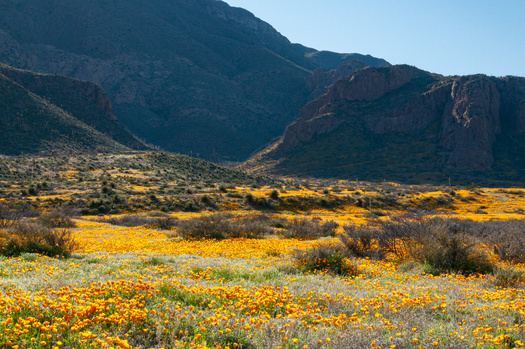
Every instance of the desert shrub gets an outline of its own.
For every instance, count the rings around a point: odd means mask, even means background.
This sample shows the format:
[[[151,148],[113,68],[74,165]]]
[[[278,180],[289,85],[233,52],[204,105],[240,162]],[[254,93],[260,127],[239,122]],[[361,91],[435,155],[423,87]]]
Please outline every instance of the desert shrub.
[[[187,211],[195,211],[196,209],[195,205],[191,202],[187,202],[184,207],[184,210]]]
[[[174,217],[156,217],[151,219],[147,226],[149,226],[153,228],[166,230],[170,230],[174,227],[178,226],[179,222],[178,218]]]
[[[290,221],[285,225],[287,237],[298,238],[303,238],[312,239],[322,237],[330,236],[334,236],[337,228],[338,224],[332,221],[328,221],[324,223],[321,223],[317,220],[300,219],[296,218]]]
[[[255,200],[253,194],[249,193],[248,192],[245,196],[245,201],[246,199],[247,203],[252,204],[254,201]]]
[[[474,249],[480,243],[474,239],[471,235],[461,230],[456,230],[449,225],[441,223],[428,226],[426,234],[417,242],[421,247],[416,249],[417,253],[415,257],[432,267],[436,273],[453,271],[466,274],[477,273],[485,274],[493,271],[494,267],[485,254]]]
[[[344,225],[342,233],[338,235],[338,237],[344,247],[347,254],[361,258],[367,258],[382,259],[384,256],[384,252],[377,244],[378,236],[379,234],[376,227],[371,226],[349,225]]]
[[[70,218],[60,211],[54,210],[47,213],[44,213],[36,219],[37,223],[43,226],[50,228],[71,228],[76,226],[75,222],[70,219]]]
[[[67,228],[52,228],[36,224],[21,222],[4,232],[2,238],[3,242],[0,248],[0,254],[8,257],[17,256],[23,253],[38,253],[43,255],[69,257],[75,247],[75,243],[72,237],[71,230]]]
[[[125,215],[120,217],[112,217],[105,219],[98,219],[97,221],[114,225],[128,227],[145,226],[160,229],[169,230],[173,227],[178,226],[179,222],[178,218],[161,215],[154,217],[146,217],[135,215]]]
[[[0,228],[6,228],[14,224],[20,220],[21,216],[20,212],[16,211],[5,205],[0,203]]]
[[[488,243],[493,246],[494,252],[503,260],[519,263],[525,263],[525,219],[520,220],[513,220],[489,222],[483,222],[483,236]]]
[[[18,224],[22,218],[30,217],[34,217],[38,215],[38,211],[26,206],[13,207],[0,203],[0,228],[7,228],[14,225]]]
[[[378,221],[373,225],[359,227],[351,226],[344,227],[344,233],[339,237],[347,250],[355,255],[383,257],[391,254],[399,260],[415,260],[425,264],[428,271],[437,274],[444,272],[454,272],[468,274],[477,272],[482,273],[488,273],[493,270],[493,266],[486,255],[475,248],[480,242],[478,237],[482,235],[483,227],[473,221],[454,219],[432,218],[415,215],[393,217],[390,221]]]
[[[336,234],[337,228],[340,226],[334,221],[330,220],[320,224],[320,228],[322,236],[335,236]]]
[[[240,193],[233,192],[229,192],[225,194],[226,197],[235,198],[243,198],[243,195]]]
[[[499,268],[493,271],[493,277],[493,281],[492,281],[495,286],[502,287],[516,287],[522,285],[525,281],[525,274],[523,271],[519,271],[511,268],[505,268],[503,269]]]
[[[184,238],[197,239],[205,238],[220,239],[224,239],[230,237],[235,237],[240,235],[238,227],[229,220],[227,215],[217,213],[212,215],[199,217],[182,222],[178,231]]]
[[[252,216],[244,217],[234,223],[238,225],[241,231],[248,236],[257,237],[261,236],[270,235],[276,231],[271,226],[272,221],[264,218],[264,215],[256,215]]]
[[[65,205],[60,208],[60,212],[63,216],[71,218],[80,215],[80,210],[77,208],[69,205]]]
[[[199,217],[181,222],[178,231],[181,236],[187,239],[215,239],[238,238],[258,238],[265,235],[269,235],[275,232],[273,228],[268,224],[272,221],[263,218],[259,215],[244,217],[236,217],[226,214],[217,213],[212,215]]]
[[[274,189],[269,195],[270,198],[274,200],[277,200],[279,198],[279,194],[278,191]]]
[[[327,199],[325,198],[320,198],[317,200],[317,204],[321,206],[325,207],[329,206],[329,203]]]
[[[302,271],[308,273],[325,273],[341,275],[357,275],[358,273],[357,268],[350,263],[340,245],[319,243],[313,247],[303,251],[295,251],[294,256],[297,267]]]

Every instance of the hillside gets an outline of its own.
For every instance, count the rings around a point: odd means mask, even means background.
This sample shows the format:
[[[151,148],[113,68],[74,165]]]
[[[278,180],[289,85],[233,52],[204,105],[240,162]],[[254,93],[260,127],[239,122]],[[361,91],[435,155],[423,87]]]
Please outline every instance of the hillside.
[[[0,63],[0,73],[22,87],[69,113],[82,122],[113,139],[121,144],[133,149],[147,149],[143,142],[139,140],[122,126],[114,114],[111,101],[104,91],[98,86],[92,83],[55,75],[43,74],[39,74],[10,67]]]
[[[325,70],[334,69],[345,60],[364,59],[369,64],[389,64],[384,61],[361,55],[343,55],[318,51],[291,43],[268,24],[242,9],[230,7],[222,1],[205,0],[172,1],[118,0],[107,2],[92,0],[59,2],[51,0],[3,1],[0,16],[0,61],[19,68],[71,77],[96,83],[105,89],[113,102],[115,113],[123,125],[142,139],[168,150],[215,160],[243,160],[256,149],[282,133],[287,125],[293,121],[310,94],[307,83],[312,71],[320,67]]]
[[[0,143],[0,154],[17,155],[27,153],[66,153],[89,152],[117,152],[129,150],[128,148],[80,120],[55,104],[52,97],[63,91],[67,96],[75,95],[78,106],[71,104],[64,105],[66,109],[75,110],[83,102],[84,112],[80,114],[92,122],[111,123],[116,127],[106,127],[107,131],[120,131],[115,120],[105,120],[111,115],[109,105],[104,104],[100,105],[91,98],[81,98],[86,96],[85,84],[71,79],[53,76],[38,75],[27,72],[16,71],[5,66],[0,66]],[[7,76],[19,78],[21,82],[30,84],[34,83],[34,89],[43,92],[50,86],[54,90],[53,94],[45,93],[41,96],[31,92]],[[103,99],[103,91],[91,83],[88,96],[98,95],[100,103]],[[124,130],[119,133],[114,134],[123,139],[134,140],[135,144],[145,146]]]
[[[480,75],[457,77],[447,77],[429,73],[410,66],[393,66],[382,68],[365,68],[338,80],[324,95],[306,105],[280,138],[255,155],[245,164],[245,168],[291,175],[376,180],[390,179],[411,182],[447,182],[466,183],[482,181],[490,184],[523,183],[525,139],[525,79],[512,77],[497,78]]]

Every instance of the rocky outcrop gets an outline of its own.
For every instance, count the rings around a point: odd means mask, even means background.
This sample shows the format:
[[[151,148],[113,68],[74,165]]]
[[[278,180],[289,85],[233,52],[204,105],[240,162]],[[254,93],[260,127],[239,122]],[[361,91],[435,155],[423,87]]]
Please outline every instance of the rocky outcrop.
[[[501,130],[500,109],[500,95],[493,81],[484,76],[454,78],[452,84],[450,97],[443,115],[440,145],[450,153],[447,163],[448,167],[455,170],[468,171],[482,171],[491,169],[494,159],[492,152],[492,146]]]
[[[323,148],[338,149],[342,152],[352,150],[336,138],[331,138],[331,133],[340,135],[348,130],[354,130],[362,140],[369,140],[371,144],[385,142],[381,147],[381,151],[393,154],[390,158],[403,158],[402,154],[396,154],[396,147],[405,147],[409,139],[417,140],[412,150],[419,153],[435,168],[455,172],[491,172],[495,163],[494,144],[499,140],[524,134],[525,88],[525,79],[513,77],[498,78],[479,75],[460,77],[446,77],[422,71],[411,66],[394,66],[384,68],[364,68],[338,80],[325,94],[303,107],[296,121],[289,125],[283,135],[265,150],[252,158],[262,163],[267,159],[280,159],[281,165],[287,162],[289,156],[306,156],[302,148]],[[326,154],[328,158],[345,158],[344,153]],[[398,163],[400,167],[410,168],[411,164]],[[364,131],[357,131],[356,125],[362,125]],[[334,166],[344,166],[349,164],[335,163]]]
[[[367,68],[349,75],[337,81],[326,94],[302,108],[296,121],[288,126],[275,151],[288,151],[305,142],[309,142],[314,135],[323,134],[332,130],[345,120],[332,115],[340,110],[342,102],[355,101],[372,101],[380,98],[388,92],[398,89],[415,79],[435,81],[432,75],[412,67],[402,65],[389,68]],[[377,133],[382,133],[394,131],[399,132],[415,130],[428,124],[435,115],[435,111],[420,113],[427,105],[439,105],[438,101],[434,101],[434,94],[418,96],[402,107],[402,110],[392,110],[388,108],[379,113],[369,114],[366,119],[367,125]],[[355,115],[357,111],[346,108],[345,112],[350,116]],[[444,92],[438,88],[434,93],[441,96]],[[330,120],[325,126],[324,120]]]
[[[370,55],[365,55],[356,53],[352,53],[342,54],[328,51],[324,51],[310,50],[311,51],[305,52],[305,56],[309,58],[312,62],[325,71],[329,71],[335,69],[342,63],[349,61],[358,61],[363,62],[366,66],[379,67],[383,67],[390,66],[390,63],[383,59],[374,57]]]
[[[325,93],[336,81],[358,70],[366,67],[367,65],[361,61],[357,60],[353,60],[341,63],[340,63],[337,69],[326,72],[321,68],[316,69],[312,74],[308,82],[307,88],[312,91],[309,97],[309,101],[315,100]]]

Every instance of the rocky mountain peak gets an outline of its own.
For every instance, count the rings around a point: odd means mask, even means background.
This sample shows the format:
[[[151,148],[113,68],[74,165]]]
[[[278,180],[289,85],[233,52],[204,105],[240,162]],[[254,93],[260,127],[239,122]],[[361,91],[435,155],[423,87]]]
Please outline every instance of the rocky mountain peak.
[[[505,155],[495,154],[495,147],[506,152],[513,151],[500,145],[512,142],[519,146],[525,118],[525,78],[498,78],[481,75],[447,77],[429,73],[407,65],[387,67],[366,67],[338,80],[322,96],[304,106],[295,121],[288,126],[282,137],[252,158],[254,163],[273,159],[275,168],[300,168],[298,161],[307,157],[308,150],[318,149],[317,154],[326,154],[327,160],[317,157],[315,163],[342,169],[354,166],[352,161],[364,161],[368,164],[381,160],[376,166],[391,166],[394,174],[398,168],[414,173],[424,172],[432,169],[439,172],[489,173],[502,165],[496,161]],[[346,176],[341,170],[326,170],[336,176]],[[316,71],[315,77],[320,80],[326,75]],[[310,173],[319,173],[320,171],[310,168]],[[409,158],[419,159],[411,164]],[[518,165],[514,157],[510,162]]]

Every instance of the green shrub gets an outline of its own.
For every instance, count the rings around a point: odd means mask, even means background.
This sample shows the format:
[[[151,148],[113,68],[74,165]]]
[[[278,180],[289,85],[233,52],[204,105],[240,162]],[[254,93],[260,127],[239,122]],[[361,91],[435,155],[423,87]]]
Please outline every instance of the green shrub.
[[[317,204],[323,207],[328,207],[329,205],[329,201],[325,198],[320,198],[317,200]]]
[[[191,202],[187,202],[184,207],[184,210],[187,211],[195,211],[196,209],[195,205]]]
[[[232,198],[243,198],[243,195],[239,193],[233,192],[229,192],[224,196]]]
[[[525,281],[525,272],[509,268],[502,269],[499,268],[493,271],[493,285],[500,287],[516,287],[522,285]]]
[[[254,201],[254,197],[251,193],[247,193],[245,196],[245,200],[250,204],[252,204]]]

